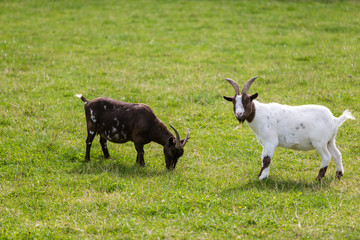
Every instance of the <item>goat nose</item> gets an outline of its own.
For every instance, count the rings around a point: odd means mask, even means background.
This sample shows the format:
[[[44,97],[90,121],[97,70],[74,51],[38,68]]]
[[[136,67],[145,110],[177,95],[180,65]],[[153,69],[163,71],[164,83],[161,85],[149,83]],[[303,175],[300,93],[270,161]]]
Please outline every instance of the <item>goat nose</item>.
[[[236,112],[236,117],[240,117],[242,114],[242,112]]]

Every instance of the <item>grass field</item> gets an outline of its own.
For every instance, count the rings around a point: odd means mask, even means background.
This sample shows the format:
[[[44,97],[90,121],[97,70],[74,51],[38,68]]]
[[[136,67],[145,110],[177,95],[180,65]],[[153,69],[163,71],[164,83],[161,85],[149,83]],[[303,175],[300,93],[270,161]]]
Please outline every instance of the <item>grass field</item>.
[[[110,1],[67,1],[5,0],[0,3],[0,239],[299,239],[360,239],[360,103],[360,3],[356,1],[293,1],[289,0],[229,1]],[[335,179],[335,165],[332,160],[323,182],[314,181],[322,163],[316,151],[300,152],[278,148],[271,165],[270,178],[259,182],[261,147],[251,129],[245,124],[238,129],[231,104],[222,99],[222,95],[233,96],[234,90],[223,78],[232,78],[241,84],[256,75],[260,76],[251,87],[250,93],[258,92],[260,102],[279,102],[290,105],[317,104],[327,106],[336,117],[348,108],[357,120],[349,120],[338,130],[337,145],[342,154],[345,173],[341,181]],[[174,171],[167,172],[161,146],[154,143],[145,146],[145,168],[135,165],[136,152],[132,142],[120,145],[108,143],[111,159],[104,159],[97,137],[93,143],[91,163],[84,163],[86,131],[83,103],[74,96],[76,92],[89,99],[104,96],[128,102],[147,103],[165,124],[176,126],[183,138],[188,127],[191,137]]]

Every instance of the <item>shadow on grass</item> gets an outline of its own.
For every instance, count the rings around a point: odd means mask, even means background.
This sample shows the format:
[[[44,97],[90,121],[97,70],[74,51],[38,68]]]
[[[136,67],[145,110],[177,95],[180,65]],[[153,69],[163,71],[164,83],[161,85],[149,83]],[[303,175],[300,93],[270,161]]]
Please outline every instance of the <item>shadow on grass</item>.
[[[101,158],[96,160],[94,159],[90,162],[80,161],[69,171],[70,173],[87,175],[87,174],[91,175],[95,175],[99,174],[106,173],[112,174],[121,177],[152,177],[162,175],[170,174],[174,171],[170,171],[164,168],[163,170],[154,169],[148,166],[142,167],[131,161],[127,164],[117,161],[113,159],[107,159]]]
[[[236,187],[225,189],[222,193],[233,193],[246,191],[254,189],[261,190],[259,191],[266,190],[270,191],[291,192],[302,192],[306,191],[315,192],[330,188],[331,183],[334,181],[340,181],[333,177],[329,176],[320,181],[316,180],[302,180],[280,179],[269,178],[261,181],[257,179],[252,179],[248,181],[243,184]]]

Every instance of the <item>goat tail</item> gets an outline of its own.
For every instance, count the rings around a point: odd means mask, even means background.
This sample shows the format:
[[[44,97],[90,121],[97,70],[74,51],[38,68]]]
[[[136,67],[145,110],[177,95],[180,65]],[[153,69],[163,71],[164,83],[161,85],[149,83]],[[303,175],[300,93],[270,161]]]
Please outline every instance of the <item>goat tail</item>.
[[[83,94],[76,94],[73,96],[80,98],[83,102],[87,103],[88,101],[89,100],[85,99],[86,98],[81,95]]]
[[[355,118],[354,118],[349,110],[345,110],[341,116],[337,118],[336,118],[335,122],[336,121],[337,128],[341,126],[347,119],[350,119],[355,120]]]

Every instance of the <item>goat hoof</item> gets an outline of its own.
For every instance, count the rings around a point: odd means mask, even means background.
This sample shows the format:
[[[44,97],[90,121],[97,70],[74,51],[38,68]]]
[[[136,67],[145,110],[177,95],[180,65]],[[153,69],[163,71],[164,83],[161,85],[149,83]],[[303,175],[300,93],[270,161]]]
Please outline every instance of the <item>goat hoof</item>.
[[[317,181],[321,181],[324,176],[323,176],[319,174],[316,178]]]
[[[325,178],[325,174],[328,167],[327,166],[325,167],[320,169],[320,170],[316,179],[319,180],[321,180],[324,176]]]
[[[342,171],[336,171],[336,178],[338,178],[340,180],[343,175]]]
[[[263,176],[262,175],[260,176],[259,177],[260,182],[262,180],[264,180],[268,178],[268,176],[267,175]]]

